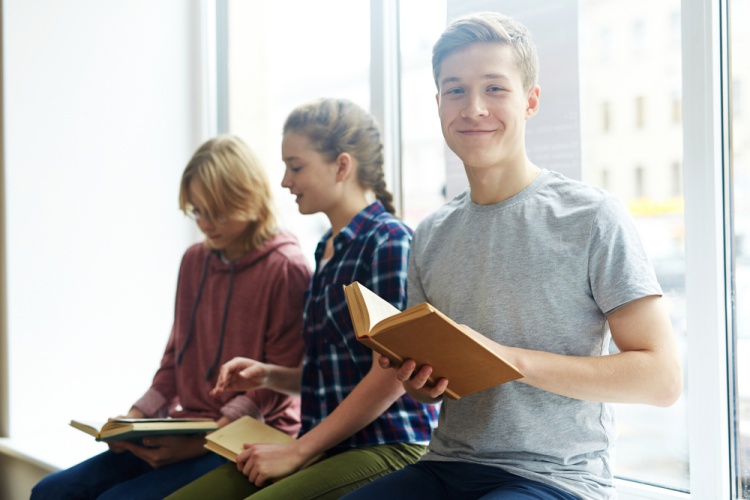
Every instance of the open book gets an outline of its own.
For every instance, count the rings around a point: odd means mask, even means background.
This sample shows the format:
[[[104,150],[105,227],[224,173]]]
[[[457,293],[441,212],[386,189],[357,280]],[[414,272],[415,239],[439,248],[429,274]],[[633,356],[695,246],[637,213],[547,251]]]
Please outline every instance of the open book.
[[[119,419],[111,420],[105,423],[71,420],[70,425],[77,429],[95,437],[97,441],[132,440],[148,435],[191,434],[196,434],[209,432],[218,428],[218,424],[214,420],[207,418],[194,419],[184,418],[145,418],[141,419]]]
[[[401,311],[358,282],[354,282],[344,287],[345,295],[357,339],[362,343],[377,352],[388,357],[394,364],[399,365],[408,359],[413,359],[418,367],[429,364],[434,369],[429,381],[434,384],[441,378],[447,378],[449,382],[445,395],[455,400],[478,391],[524,377],[521,373],[501,356],[495,342],[472,331],[466,330],[428,303],[422,303]]]
[[[256,419],[244,416],[210,433],[206,437],[205,447],[210,450],[232,461],[236,462],[237,455],[244,450],[243,444],[262,443],[288,443],[294,441],[293,437]]]

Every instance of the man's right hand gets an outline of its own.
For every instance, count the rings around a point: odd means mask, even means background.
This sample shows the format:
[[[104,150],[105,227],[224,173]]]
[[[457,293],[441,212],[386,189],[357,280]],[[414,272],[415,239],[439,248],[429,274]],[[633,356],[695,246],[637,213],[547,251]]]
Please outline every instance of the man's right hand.
[[[396,370],[397,379],[401,381],[405,389],[412,397],[425,404],[434,404],[442,401],[444,393],[448,385],[448,379],[444,378],[439,379],[436,384],[432,385],[428,380],[433,370],[431,366],[425,365],[417,370],[416,362],[410,359],[405,361],[401,366],[394,365],[388,357],[381,355],[378,360],[379,365],[385,369],[392,368]]]

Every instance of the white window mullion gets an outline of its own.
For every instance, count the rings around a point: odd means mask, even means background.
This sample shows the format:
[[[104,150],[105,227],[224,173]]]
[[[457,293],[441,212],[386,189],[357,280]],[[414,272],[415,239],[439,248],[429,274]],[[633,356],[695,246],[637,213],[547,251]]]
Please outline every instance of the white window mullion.
[[[725,122],[723,84],[726,68],[722,54],[725,44],[722,38],[722,2],[715,0],[682,0],[682,49],[684,112],[684,162],[686,245],[686,288],[688,339],[688,373],[687,378],[690,457],[691,497],[695,499],[731,499],[731,474],[729,444],[729,422],[725,277],[724,182]]]
[[[401,165],[400,82],[399,45],[399,0],[371,0],[371,62],[370,69],[371,91],[371,111],[381,125],[384,145],[386,181],[389,189],[393,195],[395,208],[399,214],[403,214],[403,205]]]

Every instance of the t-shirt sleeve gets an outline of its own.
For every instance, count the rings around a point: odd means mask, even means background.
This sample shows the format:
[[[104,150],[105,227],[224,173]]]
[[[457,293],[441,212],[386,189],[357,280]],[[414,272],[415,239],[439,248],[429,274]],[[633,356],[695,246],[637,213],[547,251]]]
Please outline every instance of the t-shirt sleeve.
[[[604,314],[608,314],[622,305],[642,297],[663,294],[632,217],[625,206],[618,198],[606,197],[593,219],[590,236],[589,261],[589,278],[594,299]]]
[[[408,264],[408,275],[407,284],[408,308],[422,302],[427,302],[426,294],[422,285],[420,274],[420,270],[417,261],[417,257],[419,253],[419,244],[418,246],[419,231],[414,234]]]

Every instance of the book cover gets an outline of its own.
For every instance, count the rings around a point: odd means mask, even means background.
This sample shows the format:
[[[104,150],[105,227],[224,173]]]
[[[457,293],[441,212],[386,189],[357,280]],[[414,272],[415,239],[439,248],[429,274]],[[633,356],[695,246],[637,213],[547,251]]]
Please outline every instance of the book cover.
[[[114,419],[105,423],[82,420],[71,420],[69,425],[92,436],[98,441],[123,440],[133,440],[148,435],[191,434],[197,434],[209,432],[218,428],[218,424],[211,419],[168,418],[164,419],[157,419],[146,418],[142,419]]]
[[[263,443],[288,443],[294,441],[294,438],[279,430],[249,416],[244,416],[210,433],[206,437],[205,447],[214,452],[221,455],[230,460],[236,461],[236,456],[244,449],[242,444]]]
[[[345,296],[358,340],[375,351],[388,357],[398,365],[409,359],[414,359],[418,366],[429,365],[434,369],[429,381],[434,384],[441,378],[448,378],[449,384],[445,392],[447,397],[456,399],[493,386],[522,378],[520,371],[501,356],[496,343],[484,336],[463,328],[430,304],[422,303],[401,311],[359,283],[355,282],[345,287]]]

